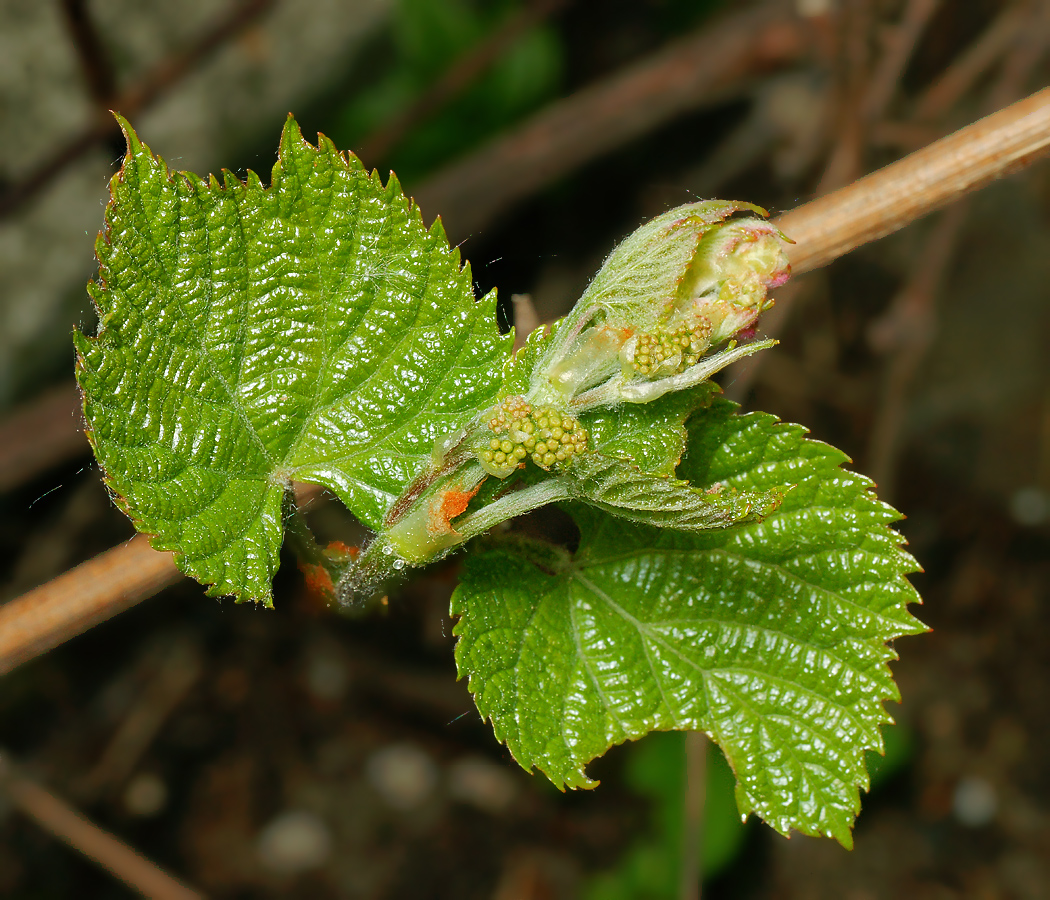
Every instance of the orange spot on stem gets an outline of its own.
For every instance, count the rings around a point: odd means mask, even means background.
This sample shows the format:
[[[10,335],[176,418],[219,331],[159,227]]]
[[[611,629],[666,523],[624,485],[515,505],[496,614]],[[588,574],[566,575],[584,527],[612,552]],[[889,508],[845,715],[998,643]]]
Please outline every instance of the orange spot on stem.
[[[465,512],[471,500],[477,493],[481,486],[482,482],[470,491],[462,491],[455,487],[441,493],[437,499],[438,501],[432,508],[428,530],[433,535],[441,534],[456,533],[451,524],[451,520]]]

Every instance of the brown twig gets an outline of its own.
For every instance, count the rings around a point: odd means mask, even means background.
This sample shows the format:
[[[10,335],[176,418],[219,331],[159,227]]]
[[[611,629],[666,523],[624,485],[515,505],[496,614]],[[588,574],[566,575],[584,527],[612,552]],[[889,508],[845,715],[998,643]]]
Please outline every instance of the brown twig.
[[[172,54],[143,76],[135,80],[135,84],[112,100],[112,108],[126,116],[132,116],[144,109],[189,73],[208,56],[242,31],[273,5],[276,0],[238,0],[209,28],[185,49]],[[28,173],[0,196],[0,218],[10,215],[91,148],[120,132],[111,115],[98,118]]]
[[[525,33],[562,9],[569,0],[536,0],[512,16],[488,38],[464,54],[427,90],[404,110],[363,140],[356,154],[371,166],[384,157],[413,129],[432,115],[467,87],[487,69]]]
[[[13,766],[5,754],[0,760],[0,789],[4,789],[15,807],[45,830],[97,863],[131,888],[144,896],[158,900],[203,900],[203,895],[188,887],[113,835],[97,826],[79,812]]]
[[[590,160],[599,157],[683,113],[709,103],[751,75],[800,60],[810,43],[806,27],[785,3],[775,2],[732,14],[635,65],[546,108],[519,127],[437,173],[414,194],[418,204],[428,213],[440,212],[448,232],[455,241],[483,227],[514,204]]]
[[[788,212],[775,222],[796,243],[788,249],[794,273],[798,274],[818,268],[861,245],[893,233],[913,221],[1009,173],[1020,170],[1050,152],[1050,87],[1015,103],[837,191]]]
[[[688,731],[685,737],[685,790],[683,800],[683,821],[679,891],[680,900],[701,900],[702,851],[704,810],[706,797],[706,763],[708,748],[707,736],[702,732]]]
[[[172,554],[154,551],[145,536],[136,536],[0,607],[0,675],[158,592],[182,577],[174,565]]]

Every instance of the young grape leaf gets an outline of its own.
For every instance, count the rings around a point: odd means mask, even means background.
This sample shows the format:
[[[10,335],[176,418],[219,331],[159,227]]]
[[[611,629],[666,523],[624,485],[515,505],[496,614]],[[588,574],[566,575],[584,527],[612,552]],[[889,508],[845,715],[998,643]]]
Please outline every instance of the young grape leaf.
[[[330,487],[357,517],[375,529],[390,504],[430,458],[435,438],[460,426],[493,401],[512,338],[497,335],[494,293],[476,302],[469,268],[449,246],[439,221],[428,230],[392,175],[387,184],[321,137],[318,148],[306,142],[289,116],[269,189],[251,171],[243,183],[227,171],[223,183],[169,170],[122,119],[129,152],[113,182],[105,229],[96,243],[101,277],[88,288],[100,312],[97,338],[77,333],[78,372],[92,444],[116,498],[157,549],[174,549],[179,567],[220,594],[269,603],[282,537],[282,501],[293,479]]]
[[[572,478],[570,497],[583,500],[611,514],[642,524],[688,531],[697,531],[719,528],[764,517],[780,504],[784,489],[744,490],[723,486],[706,491],[673,477],[655,476],[644,473],[625,461],[596,454],[588,454],[575,459],[569,470]]]
[[[736,415],[732,404],[719,400],[690,420],[690,444],[678,475],[699,486],[724,485],[746,491],[790,488],[778,509],[762,521],[694,534],[634,525],[579,505],[570,507],[583,535],[575,555],[524,539],[495,544],[467,559],[462,583],[453,597],[458,669],[468,680],[479,709],[524,768],[540,768],[557,786],[592,787],[584,766],[611,746],[654,730],[703,729],[720,745],[738,778],[737,799],[741,813],[756,812],[778,830],[831,835],[849,847],[861,787],[867,787],[864,751],[882,746],[879,725],[890,720],[881,702],[899,697],[886,662],[896,657],[886,642],[924,629],[906,608],[919,598],[904,576],[918,568],[889,524],[900,516],[872,494],[870,481],[840,468],[846,456],[766,414]]]

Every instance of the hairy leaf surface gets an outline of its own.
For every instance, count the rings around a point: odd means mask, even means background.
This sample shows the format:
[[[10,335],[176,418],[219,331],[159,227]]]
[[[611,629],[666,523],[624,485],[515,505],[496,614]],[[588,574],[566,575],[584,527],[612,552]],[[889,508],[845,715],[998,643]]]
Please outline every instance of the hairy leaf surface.
[[[101,278],[89,288],[101,317],[97,338],[77,334],[78,368],[91,440],[113,491],[141,531],[154,535],[154,548],[175,550],[182,570],[220,593],[269,603],[282,537],[282,501],[293,479],[327,485],[364,522],[376,529],[386,510],[429,458],[436,436],[460,426],[493,401],[510,344],[495,329],[495,295],[475,301],[470,272],[448,245],[439,221],[429,231],[392,176],[387,185],[324,138],[313,148],[289,117],[269,189],[250,171],[245,183],[226,172],[223,183],[169,170],[123,121],[129,153],[114,179],[105,230],[96,244]]]
[[[790,488],[777,510],[761,521],[693,534],[634,525],[580,505],[570,507],[583,535],[575,555],[524,539],[493,546],[468,558],[463,582],[453,598],[459,672],[468,677],[479,708],[524,768],[540,768],[558,786],[588,787],[585,765],[609,747],[655,730],[704,729],[720,745],[737,775],[737,802],[743,814],[753,810],[778,830],[828,834],[849,845],[861,787],[867,787],[864,752],[882,746],[879,725],[890,720],[881,703],[898,695],[886,662],[896,656],[886,642],[924,628],[905,608],[919,598],[904,576],[917,567],[889,524],[900,516],[873,496],[869,480],[839,468],[845,455],[766,414],[735,415],[733,404],[720,400],[691,419],[689,450],[678,474],[699,486],[729,485],[742,491]]]

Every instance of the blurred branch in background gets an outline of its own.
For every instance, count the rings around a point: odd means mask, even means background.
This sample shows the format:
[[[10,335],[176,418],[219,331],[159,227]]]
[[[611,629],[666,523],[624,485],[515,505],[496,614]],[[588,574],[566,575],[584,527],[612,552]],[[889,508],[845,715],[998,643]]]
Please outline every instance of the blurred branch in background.
[[[253,23],[274,5],[275,0],[238,0],[195,40],[184,49],[171,55],[134,81],[132,85],[107,101],[106,94],[112,87],[112,76],[100,40],[89,18],[85,5],[77,0],[65,0],[64,9],[74,37],[74,42],[94,98],[99,104],[95,121],[57,150],[0,195],[0,217],[5,217],[17,210],[93,147],[120,133],[117,124],[109,114],[108,107],[128,117],[141,112],[191,72],[205,59]]]
[[[866,471],[879,487],[880,497],[890,502],[894,495],[894,466],[906,415],[909,387],[936,335],[936,300],[947,274],[968,210],[968,204],[963,200],[942,213],[930,234],[915,256],[912,274],[905,286],[894,298],[888,311],[870,326],[869,341],[874,349],[888,357],[885,383],[870,435]]]
[[[919,97],[914,106],[912,119],[918,122],[937,122],[950,113],[965,95],[971,91],[979,79],[998,63],[1014,47],[1019,33],[1023,26],[1030,23],[1030,15],[1021,3],[1016,3],[1005,8],[987,29],[960,54],[927,88]]]
[[[151,657],[159,655],[160,659],[151,659],[151,676],[109,741],[95,765],[75,783],[74,792],[80,802],[90,804],[102,796],[112,795],[125,784],[169,717],[200,677],[203,670],[203,661],[200,647],[191,635],[177,634],[164,642],[159,654],[155,650]]]
[[[435,114],[447,103],[470,85],[520,38],[530,29],[545,21],[565,8],[572,0],[534,0],[506,21],[504,25],[459,59],[426,91],[406,108],[365,138],[355,152],[371,168],[380,161],[415,128]]]
[[[453,242],[478,231],[519,201],[586,163],[605,154],[687,112],[718,101],[750,79],[799,61],[809,52],[812,41],[807,23],[796,15],[789,4],[774,2],[727,15],[605,80],[549,105],[521,126],[444,169],[411,193],[430,218],[439,213]]]
[[[82,431],[82,415],[80,392],[73,382],[48,390],[9,414],[0,424],[0,491],[11,490],[39,473],[68,460],[88,453],[88,445]]]
[[[104,112],[111,108],[117,95],[117,77],[108,53],[88,9],[88,0],[61,0],[61,7],[80,65],[81,70],[91,96],[100,111]]]
[[[171,875],[108,832],[102,829],[20,770],[13,762],[9,754],[3,752],[0,756],[0,793],[5,793],[15,807],[45,830],[105,868],[134,891],[154,900],[202,900],[203,895],[179,882]]]

